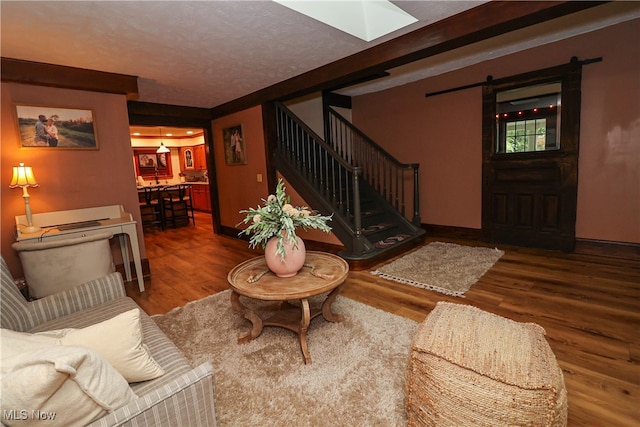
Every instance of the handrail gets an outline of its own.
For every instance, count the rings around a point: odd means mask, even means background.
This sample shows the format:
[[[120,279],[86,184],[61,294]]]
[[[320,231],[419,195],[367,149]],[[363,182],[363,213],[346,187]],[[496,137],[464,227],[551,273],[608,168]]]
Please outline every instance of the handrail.
[[[327,107],[330,115],[336,117],[342,124],[350,129],[354,133],[358,134],[359,137],[363,139],[366,143],[374,148],[398,166],[404,168],[412,168],[415,166],[419,167],[419,163],[403,163],[398,160],[389,153],[383,148],[356,127],[343,116],[331,107]],[[327,139],[332,140],[331,137]]]
[[[360,200],[359,177],[362,172],[362,168],[351,164],[341,156],[327,143],[281,103],[275,102],[277,137],[277,145],[278,161],[283,163],[294,171],[327,204],[327,208],[331,210],[353,233],[353,241],[351,246],[357,248],[362,245],[362,222],[360,208]]]
[[[352,166],[363,168],[362,177],[398,211],[404,216],[406,207],[405,194],[405,187],[412,187],[413,201],[413,216],[411,220],[415,226],[420,226],[419,203],[419,163],[403,163],[399,161],[332,108],[328,106],[325,134],[326,139],[333,150]],[[407,171],[411,171],[411,177],[407,177]]]

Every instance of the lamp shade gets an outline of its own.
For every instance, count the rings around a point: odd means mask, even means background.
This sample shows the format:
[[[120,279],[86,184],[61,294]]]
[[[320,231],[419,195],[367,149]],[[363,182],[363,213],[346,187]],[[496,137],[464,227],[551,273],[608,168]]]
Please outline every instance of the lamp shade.
[[[13,176],[10,184],[10,188],[25,187],[37,187],[38,184],[32,170],[32,167],[26,166],[23,163],[19,163],[19,165],[13,167]]]
[[[160,154],[163,153],[169,153],[170,151],[170,149],[164,145],[162,141],[161,144],[159,148],[157,149],[156,153]]]

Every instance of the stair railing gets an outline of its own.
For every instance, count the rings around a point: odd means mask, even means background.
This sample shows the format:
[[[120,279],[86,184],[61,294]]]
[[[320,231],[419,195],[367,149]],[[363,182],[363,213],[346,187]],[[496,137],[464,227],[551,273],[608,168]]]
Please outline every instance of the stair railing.
[[[380,194],[399,212],[406,218],[406,206],[407,200],[405,196],[407,188],[411,190],[413,198],[413,215],[411,221],[415,226],[420,227],[421,223],[419,211],[419,163],[401,163],[368,137],[332,108],[328,106],[325,134],[325,139],[335,152],[339,154],[345,162],[362,170],[361,177]]]
[[[359,180],[363,169],[351,164],[338,154],[319,136],[282,104],[276,102],[275,107],[277,126],[277,160],[282,168],[286,167],[304,181],[326,204],[326,209],[334,213],[334,220],[338,220],[350,230],[351,244],[351,250],[357,253],[363,253],[366,244],[362,234],[362,221],[360,209],[360,199]]]

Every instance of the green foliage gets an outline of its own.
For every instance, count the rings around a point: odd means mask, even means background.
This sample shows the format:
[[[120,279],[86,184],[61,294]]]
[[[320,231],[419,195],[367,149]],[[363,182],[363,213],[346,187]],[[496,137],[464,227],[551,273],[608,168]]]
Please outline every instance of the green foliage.
[[[239,211],[247,216],[240,224],[251,224],[239,234],[253,234],[249,241],[250,247],[254,248],[259,245],[264,249],[270,237],[278,237],[277,252],[283,260],[286,253],[284,247],[285,235],[288,242],[297,248],[296,233],[296,228],[300,227],[305,230],[316,229],[329,233],[332,229],[326,223],[332,219],[332,215],[328,216],[323,216],[305,207],[293,207],[290,203],[290,197],[286,194],[283,181],[279,180],[276,189],[276,193],[269,195],[267,199],[262,199],[264,206]]]

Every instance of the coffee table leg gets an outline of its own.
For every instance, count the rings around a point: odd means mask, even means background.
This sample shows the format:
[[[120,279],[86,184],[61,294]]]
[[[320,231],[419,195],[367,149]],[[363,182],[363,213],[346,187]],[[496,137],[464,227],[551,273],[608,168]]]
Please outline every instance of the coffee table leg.
[[[327,321],[334,322],[340,322],[344,321],[344,316],[340,314],[336,314],[332,312],[331,307],[344,284],[342,284],[329,293],[329,294],[325,300],[322,305],[322,312],[323,316]]]
[[[306,335],[310,322],[310,309],[309,304],[307,299],[302,299],[301,302],[302,307],[301,308],[302,311],[299,329],[300,344],[304,359],[305,364],[311,364],[311,359],[307,342]]]
[[[238,344],[246,343],[259,336],[263,329],[263,323],[261,318],[251,310],[243,305],[240,301],[240,295],[233,291],[232,290],[230,299],[233,310],[241,314],[252,323],[252,329],[247,333],[239,335],[238,340]]]

